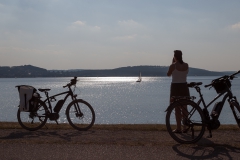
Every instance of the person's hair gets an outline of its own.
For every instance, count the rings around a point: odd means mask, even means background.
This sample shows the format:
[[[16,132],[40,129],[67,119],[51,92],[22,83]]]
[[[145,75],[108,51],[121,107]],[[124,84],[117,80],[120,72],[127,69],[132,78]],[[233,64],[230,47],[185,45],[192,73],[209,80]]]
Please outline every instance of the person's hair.
[[[174,53],[174,57],[181,63],[179,64],[183,64],[184,63],[182,59],[182,51],[180,50],[175,50]]]

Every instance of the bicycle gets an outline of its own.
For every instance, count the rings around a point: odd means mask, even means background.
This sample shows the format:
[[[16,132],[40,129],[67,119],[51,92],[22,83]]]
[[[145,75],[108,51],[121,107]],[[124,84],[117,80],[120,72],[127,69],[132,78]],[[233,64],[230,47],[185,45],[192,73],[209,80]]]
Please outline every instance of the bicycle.
[[[24,110],[19,107],[17,114],[17,118],[20,125],[25,129],[30,131],[34,131],[39,129],[43,127],[46,123],[48,119],[54,121],[58,124],[59,113],[62,107],[68,98],[71,97],[72,101],[68,105],[66,109],[66,116],[69,123],[73,128],[81,131],[85,131],[91,128],[95,121],[95,114],[94,110],[90,104],[82,99],[77,99],[77,94],[73,94],[75,90],[77,81],[77,77],[75,77],[66,85],[62,87],[64,88],[68,87],[68,91],[63,92],[55,95],[49,96],[48,93],[51,89],[38,89],[38,91],[42,92],[46,95],[46,99],[42,101],[39,93],[37,93],[35,88],[31,86],[22,85],[16,86],[20,94],[20,88],[23,87],[33,89],[33,95],[29,102],[26,102],[26,106],[29,105],[29,110]],[[57,97],[61,95],[66,95],[64,98],[59,100],[54,108],[52,107],[51,102],[57,101],[55,97]],[[74,85],[74,89],[70,88]],[[25,102],[26,100],[26,94],[25,96]]]
[[[209,132],[209,138],[213,137],[212,136],[212,130],[218,129],[220,125],[220,121],[218,119],[220,115],[223,106],[226,100],[230,103],[229,104],[239,128],[240,128],[240,107],[236,97],[233,94],[231,90],[231,82],[235,77],[236,74],[240,73],[240,69],[239,71],[231,75],[226,75],[222,77],[215,79],[209,84],[204,87],[213,87],[216,91],[218,95],[211,101],[206,105],[201,90],[199,86],[202,85],[202,82],[192,82],[188,84],[188,87],[193,88],[198,92],[200,99],[196,102],[193,101],[197,98],[193,96],[187,97],[173,97],[174,101],[170,104],[166,111],[166,124],[167,130],[170,135],[173,139],[179,143],[184,143],[186,144],[195,143],[201,139],[205,131],[205,128],[207,128]],[[220,102],[216,102],[212,110],[211,114],[209,114],[208,107],[214,102],[222,96],[224,96]],[[176,132],[176,127],[181,125],[182,130],[180,132]],[[203,107],[201,109],[200,105],[202,103]],[[176,117],[180,117],[177,122]]]

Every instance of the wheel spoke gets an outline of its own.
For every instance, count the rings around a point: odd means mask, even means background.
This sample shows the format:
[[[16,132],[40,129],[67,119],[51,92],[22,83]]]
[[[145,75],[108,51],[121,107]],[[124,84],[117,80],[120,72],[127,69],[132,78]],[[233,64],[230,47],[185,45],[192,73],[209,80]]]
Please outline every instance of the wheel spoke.
[[[166,123],[167,129],[171,137],[175,140],[180,143],[194,143],[198,141],[203,135],[205,130],[205,127],[203,123],[203,114],[201,108],[195,103],[189,100],[179,100],[178,103],[172,103],[168,109],[166,116]]]
[[[69,122],[70,125],[74,128],[78,130],[87,130],[90,128],[91,128],[95,121],[95,114],[93,109],[90,104],[82,100],[76,100],[72,102],[71,102],[67,108],[66,111],[67,118]]]
[[[32,112],[23,112],[19,110],[17,116],[19,124],[24,128],[28,130],[33,131],[39,129],[44,126],[47,120],[46,111],[47,113],[47,108],[45,104],[40,100],[37,101],[38,107],[38,108]]]

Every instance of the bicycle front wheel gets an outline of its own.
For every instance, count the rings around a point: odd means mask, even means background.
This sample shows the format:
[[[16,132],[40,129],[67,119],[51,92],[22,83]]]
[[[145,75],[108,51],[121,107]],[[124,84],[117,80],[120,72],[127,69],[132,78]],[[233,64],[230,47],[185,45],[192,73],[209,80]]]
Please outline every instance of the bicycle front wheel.
[[[201,109],[195,102],[188,100],[179,100],[177,101],[172,103],[167,110],[166,119],[166,124],[167,130],[170,135],[173,139],[179,143],[183,143],[187,144],[194,143],[200,140],[202,137],[205,131],[204,118],[203,113]]]
[[[73,101],[67,106],[66,113],[67,119],[70,125],[74,128],[81,131],[85,131],[91,128],[93,125],[95,121],[95,113],[91,105],[85,101],[80,99],[78,99]]]
[[[236,101],[232,101],[230,106],[232,110],[234,117],[240,129],[240,107],[238,102]]]
[[[47,121],[47,115],[46,115],[48,110],[46,105],[43,101],[39,100],[36,100],[36,106],[34,110],[30,112],[28,112],[20,111],[20,108],[18,109],[17,116],[18,121],[21,126],[25,129],[30,131],[34,131],[39,129],[43,127]]]

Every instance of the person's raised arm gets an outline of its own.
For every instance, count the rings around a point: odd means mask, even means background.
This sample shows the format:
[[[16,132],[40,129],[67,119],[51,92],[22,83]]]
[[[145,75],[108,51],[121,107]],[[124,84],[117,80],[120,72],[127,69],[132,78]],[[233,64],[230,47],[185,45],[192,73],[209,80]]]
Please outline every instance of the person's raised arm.
[[[169,67],[167,74],[167,76],[171,76],[173,71],[174,71],[174,64],[171,64]]]

